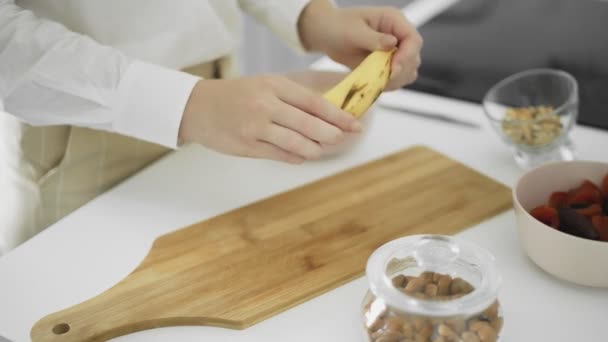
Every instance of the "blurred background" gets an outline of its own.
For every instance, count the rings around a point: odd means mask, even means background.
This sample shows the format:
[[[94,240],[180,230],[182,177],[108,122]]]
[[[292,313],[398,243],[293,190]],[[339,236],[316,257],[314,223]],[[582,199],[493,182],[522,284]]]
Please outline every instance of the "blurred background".
[[[418,0],[427,3],[454,2],[448,9],[419,27],[425,42],[422,52],[422,64],[417,81],[409,89],[481,104],[484,94],[490,87],[506,77],[521,71],[537,68],[548,68],[564,70],[574,76],[578,82],[580,102],[579,124],[608,130],[608,38],[608,0]],[[299,55],[289,50],[273,34],[250,18],[245,17],[245,35],[239,51],[241,71],[245,74],[274,71],[282,71],[305,68],[322,56],[318,55]],[[335,0],[339,6],[372,5],[386,5],[402,8],[415,1],[411,0]]]

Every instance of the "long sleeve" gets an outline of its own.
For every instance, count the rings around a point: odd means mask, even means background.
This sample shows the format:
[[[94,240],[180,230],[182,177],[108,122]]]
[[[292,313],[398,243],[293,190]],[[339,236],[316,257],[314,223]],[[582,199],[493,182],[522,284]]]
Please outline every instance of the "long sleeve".
[[[57,23],[36,17],[32,12],[22,9],[11,0],[0,0],[0,98],[6,111],[33,125],[48,125],[67,124],[116,132],[173,148],[177,147],[177,137],[183,111],[192,89],[199,78],[186,73],[129,58],[116,49],[102,45],[88,37],[71,31]]]
[[[273,31],[287,44],[296,51],[300,52],[304,51],[299,35],[297,27],[299,16],[310,0],[239,0],[239,4],[244,11],[250,14]]]

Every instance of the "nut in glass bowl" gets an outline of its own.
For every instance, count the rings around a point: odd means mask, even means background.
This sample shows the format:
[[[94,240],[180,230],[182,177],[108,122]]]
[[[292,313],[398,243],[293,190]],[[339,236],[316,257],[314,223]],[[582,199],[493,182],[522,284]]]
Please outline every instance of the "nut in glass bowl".
[[[514,143],[534,147],[549,145],[559,137],[563,129],[563,125],[560,120],[559,116],[555,114],[553,106],[537,106],[534,107],[510,108],[506,110],[504,119],[502,121],[502,128],[504,132]]]
[[[555,161],[574,160],[575,156],[573,144],[569,139],[569,132],[575,124],[578,116],[578,86],[574,77],[564,71],[549,69],[534,69],[512,75],[493,86],[486,94],[483,101],[484,110],[493,128],[507,145],[513,150],[515,160],[518,165],[524,169],[532,168],[548,162]]]

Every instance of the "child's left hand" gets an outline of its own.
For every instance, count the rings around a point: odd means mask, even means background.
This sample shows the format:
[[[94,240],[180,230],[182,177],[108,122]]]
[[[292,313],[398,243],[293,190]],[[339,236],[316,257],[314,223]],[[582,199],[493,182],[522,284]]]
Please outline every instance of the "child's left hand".
[[[409,22],[398,8],[388,7],[363,7],[335,8],[328,0],[313,0],[304,10],[299,21],[299,30],[302,43],[308,51],[319,51],[326,54],[333,60],[352,68],[359,64],[371,51],[380,49],[387,50],[393,48],[398,48],[393,57],[391,79],[386,90],[393,90],[412,83],[417,79],[417,72],[421,62],[420,53],[422,46],[422,38],[413,25]]]

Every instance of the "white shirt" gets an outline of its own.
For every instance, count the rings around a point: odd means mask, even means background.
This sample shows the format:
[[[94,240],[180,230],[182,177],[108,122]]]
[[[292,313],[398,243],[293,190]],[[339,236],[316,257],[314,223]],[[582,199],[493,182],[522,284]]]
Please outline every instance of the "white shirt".
[[[298,16],[310,0],[16,0],[0,0],[0,99],[6,111],[33,125],[47,125],[68,124],[116,132],[173,148],[177,147],[177,136],[183,111],[192,89],[199,78],[176,70],[235,53],[241,32],[240,9],[244,10],[269,27],[294,49],[302,51],[297,29]]]

